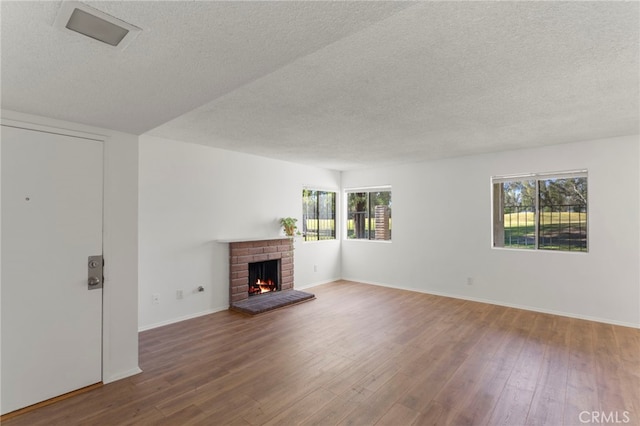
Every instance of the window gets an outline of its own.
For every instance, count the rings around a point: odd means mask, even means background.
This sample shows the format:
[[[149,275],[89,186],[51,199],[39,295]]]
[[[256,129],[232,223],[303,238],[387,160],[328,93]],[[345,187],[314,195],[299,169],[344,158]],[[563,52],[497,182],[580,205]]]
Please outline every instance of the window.
[[[331,240],[336,238],[335,224],[336,202],[336,193],[324,191],[308,189],[303,189],[303,215],[302,230],[305,241]]]
[[[351,190],[347,191],[347,238],[352,239],[381,240],[391,240],[392,227],[391,210],[391,192],[388,187],[374,190]]]
[[[576,171],[547,174],[535,174],[492,178],[493,190],[493,243],[494,247],[586,252],[588,248],[587,239],[588,208],[587,199],[587,171]]]

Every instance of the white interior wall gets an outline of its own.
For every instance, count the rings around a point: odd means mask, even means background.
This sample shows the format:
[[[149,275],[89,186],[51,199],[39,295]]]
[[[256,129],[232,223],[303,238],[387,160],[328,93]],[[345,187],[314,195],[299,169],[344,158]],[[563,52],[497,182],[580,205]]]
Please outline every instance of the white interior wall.
[[[105,283],[103,297],[103,382],[108,383],[140,372],[138,365],[138,249],[138,136],[123,133],[109,132],[109,137],[105,142],[105,163],[103,252],[105,260]]]
[[[268,236],[280,233],[277,219],[285,215],[301,218],[300,189],[309,184],[322,188],[346,188],[392,184],[394,231],[392,242],[339,241],[306,243],[296,238],[295,267],[296,289],[342,278],[633,326],[640,325],[640,227],[637,219],[640,212],[640,151],[637,137],[627,137],[365,170],[340,173],[190,144],[143,136],[140,151],[140,327],[144,329],[228,308],[228,254],[226,244],[215,243],[217,239]],[[590,222],[589,227],[590,253],[533,252],[491,248],[491,175],[581,169],[589,169]],[[158,306],[151,303],[154,292],[161,296]],[[176,299],[176,290],[183,290],[184,299]],[[206,288],[204,293],[194,292],[199,284]],[[614,219],[610,206],[617,206]]]
[[[10,111],[2,110],[2,118],[22,123],[23,127],[63,133],[76,132],[104,135],[104,185],[103,252],[105,260],[105,278],[103,294],[103,382],[107,383],[140,372],[138,365],[137,289],[138,269],[138,137],[134,135]]]
[[[214,240],[225,238],[268,236],[281,232],[276,219],[283,216],[301,217],[301,186],[314,185],[324,189],[393,184],[394,231],[392,243],[349,241],[303,242],[296,238],[295,267],[296,289],[342,278],[478,300],[640,327],[640,144],[637,136],[359,171],[342,173],[336,172],[146,136],[137,136],[3,110],[2,117],[46,127],[105,134],[105,185],[104,252],[107,263],[105,272],[103,381],[109,382],[138,372],[138,326],[145,328],[228,307],[228,248]],[[582,254],[491,249],[490,176],[533,171],[554,171],[578,168],[589,169],[590,253]],[[160,293],[160,305],[151,305],[152,293]],[[185,291],[183,300],[174,299],[177,288]],[[199,284],[205,287],[205,293],[192,293]],[[467,276],[475,279],[472,287],[466,284]]]
[[[142,135],[140,139],[139,252],[139,322],[141,330],[228,308],[228,244],[216,242],[222,239],[269,237],[282,235],[279,218],[287,216],[302,218],[302,187],[308,185],[339,191],[341,173],[332,171],[192,144]],[[306,243],[296,237],[295,248],[295,288],[299,289],[340,278],[340,241]],[[159,304],[153,304],[151,297],[158,294]],[[182,290],[183,298],[177,299],[177,290]],[[204,292],[196,292],[199,285],[205,288]]]
[[[384,184],[391,184],[393,193],[393,239],[391,243],[354,241],[345,240],[342,245],[342,277],[347,279],[488,302],[638,327],[640,323],[640,224],[640,144],[637,136],[560,145],[536,149],[506,152],[359,171],[342,172],[343,188]],[[491,176],[531,172],[573,170],[588,168],[589,226],[589,253],[579,253],[495,249],[491,248]],[[467,285],[467,277],[473,278],[473,285]]]

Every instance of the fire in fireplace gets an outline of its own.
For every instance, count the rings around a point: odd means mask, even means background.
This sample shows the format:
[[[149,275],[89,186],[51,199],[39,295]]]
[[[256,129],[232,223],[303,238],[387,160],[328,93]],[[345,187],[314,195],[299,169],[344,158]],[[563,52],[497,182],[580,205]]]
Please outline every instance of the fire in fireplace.
[[[270,260],[261,262],[249,263],[249,281],[248,294],[251,296],[280,290],[279,282],[280,268],[280,259],[276,260]]]

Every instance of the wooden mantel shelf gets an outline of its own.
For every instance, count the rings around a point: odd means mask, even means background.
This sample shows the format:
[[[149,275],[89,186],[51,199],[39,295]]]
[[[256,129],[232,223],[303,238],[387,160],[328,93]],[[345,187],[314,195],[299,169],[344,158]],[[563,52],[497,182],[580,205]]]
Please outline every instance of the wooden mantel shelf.
[[[231,243],[244,242],[263,241],[280,240],[289,238],[293,238],[283,235],[279,236],[265,237],[241,238],[237,238],[221,239],[215,241],[219,243]]]

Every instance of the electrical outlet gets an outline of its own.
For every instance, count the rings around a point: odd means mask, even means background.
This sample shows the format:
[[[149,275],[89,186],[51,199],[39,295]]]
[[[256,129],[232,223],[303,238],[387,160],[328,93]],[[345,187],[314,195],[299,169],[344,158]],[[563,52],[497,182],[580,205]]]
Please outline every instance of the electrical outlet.
[[[318,272],[318,267],[317,265],[313,265],[313,272]]]
[[[466,280],[467,285],[471,286],[472,285],[474,284],[474,279],[471,277],[467,277],[467,282]]]
[[[176,293],[176,299],[183,299],[183,291],[181,290],[177,290]]]
[[[153,295],[152,293],[152,302],[154,305],[158,305],[159,303],[159,299],[160,295],[158,293],[154,293]]]

